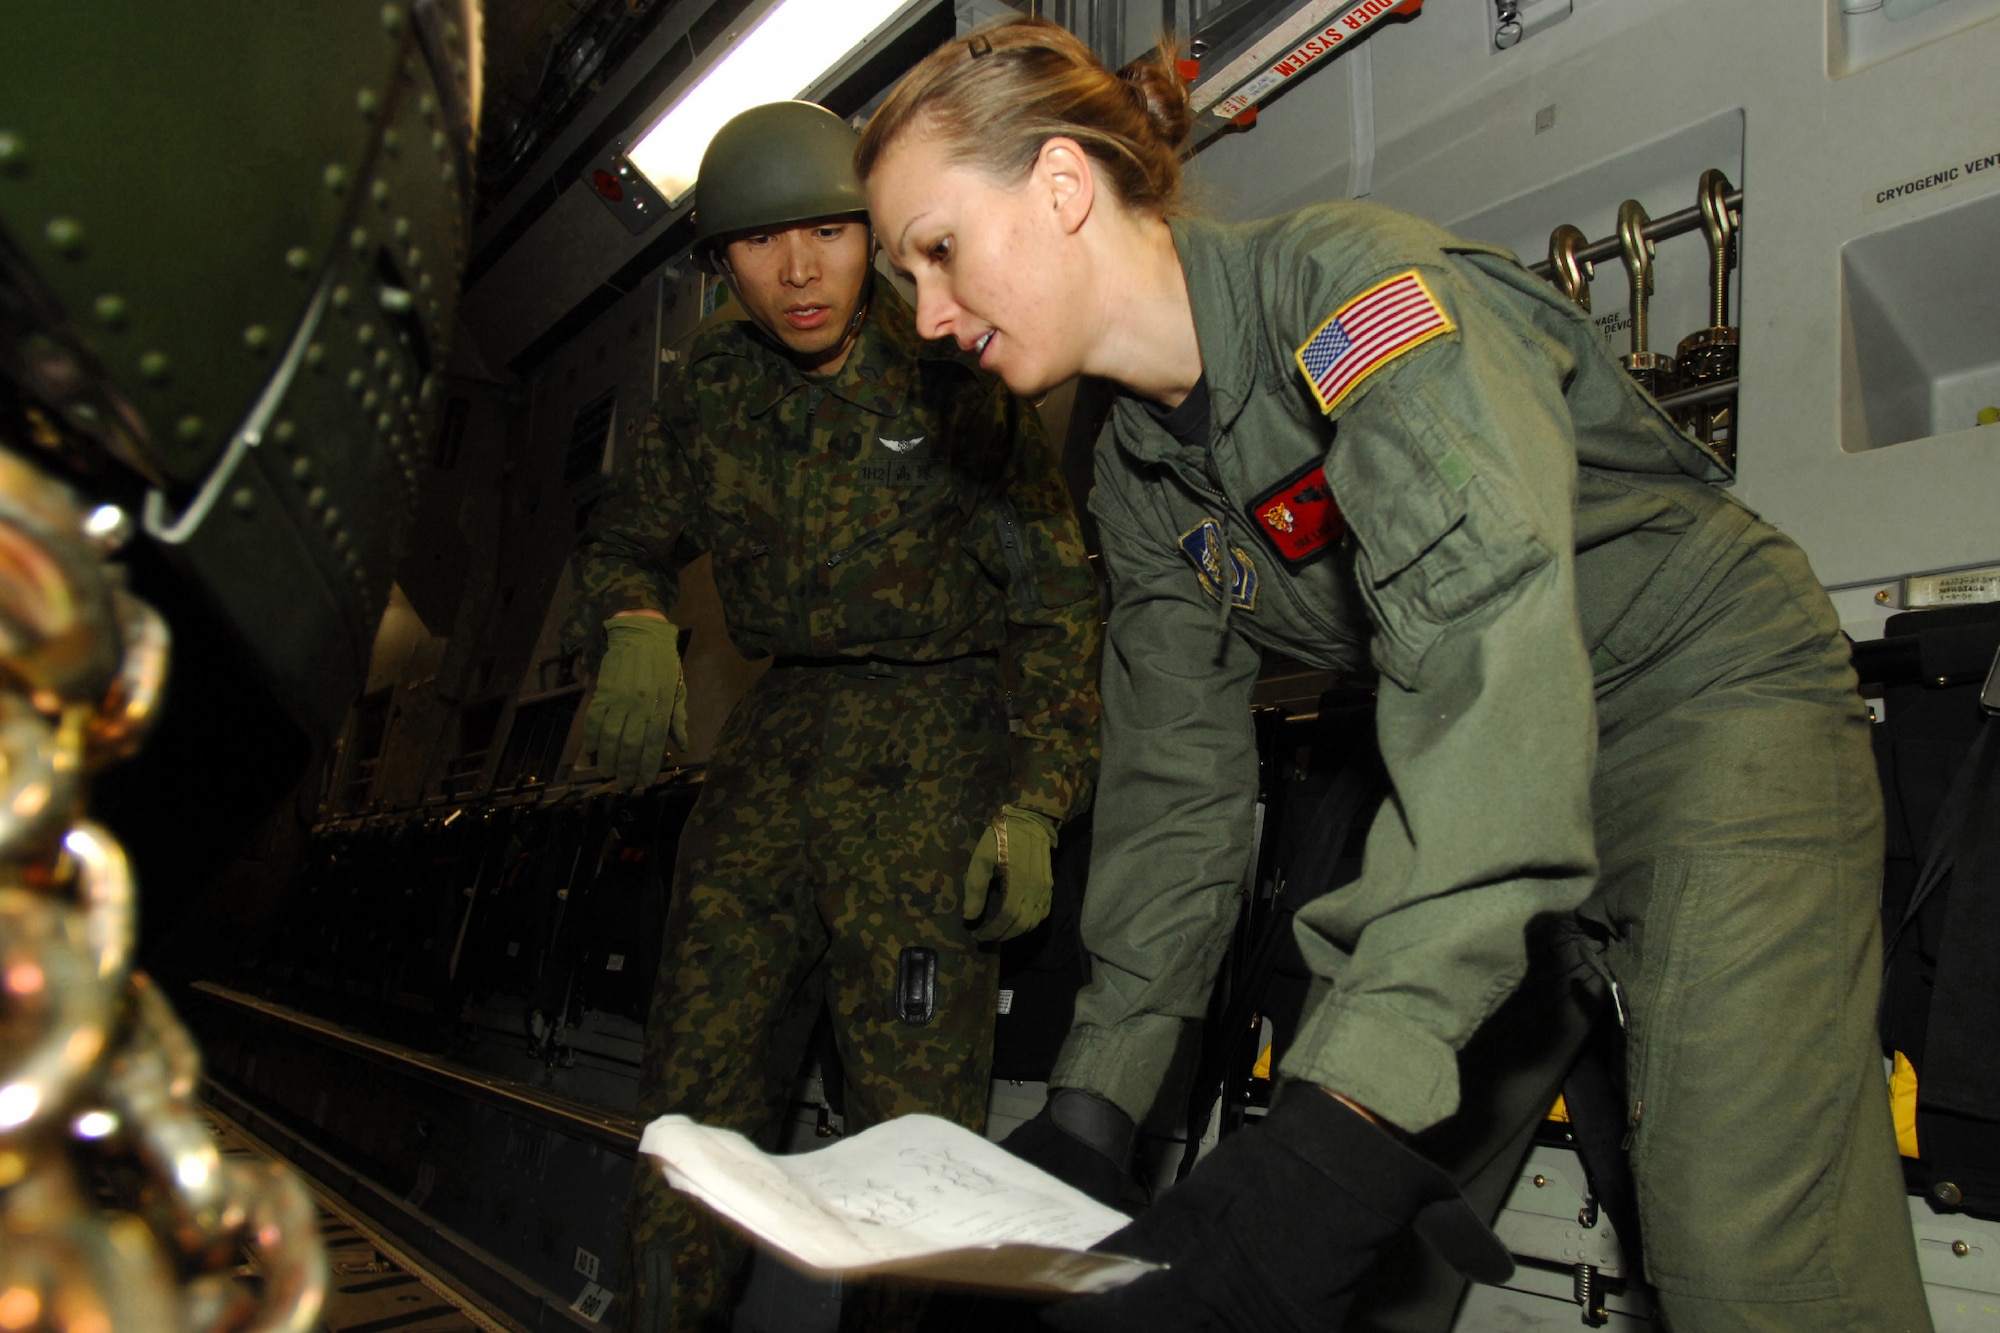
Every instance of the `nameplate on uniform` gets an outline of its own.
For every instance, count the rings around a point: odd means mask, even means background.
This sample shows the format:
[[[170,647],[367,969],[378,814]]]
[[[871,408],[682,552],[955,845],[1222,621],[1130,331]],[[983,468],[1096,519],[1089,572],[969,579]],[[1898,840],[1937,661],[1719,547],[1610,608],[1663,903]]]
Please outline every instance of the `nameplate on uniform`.
[[[1200,524],[1182,535],[1179,544],[1194,564],[1198,582],[1209,596],[1219,601],[1226,595],[1230,605],[1245,610],[1254,610],[1258,587],[1258,573],[1250,557],[1240,549],[1226,544],[1220,524],[1213,518],[1206,518]]]
[[[1375,371],[1409,351],[1456,328],[1415,269],[1379,283],[1342,305],[1295,350],[1295,359],[1323,413],[1331,413]]]
[[[1324,476],[1323,465],[1316,462],[1291,475],[1248,505],[1248,514],[1288,568],[1303,567],[1340,540],[1347,530],[1344,518]]]
[[[901,487],[928,486],[937,478],[938,465],[928,436],[919,433],[906,437],[878,436],[859,462],[858,479],[862,485]]]

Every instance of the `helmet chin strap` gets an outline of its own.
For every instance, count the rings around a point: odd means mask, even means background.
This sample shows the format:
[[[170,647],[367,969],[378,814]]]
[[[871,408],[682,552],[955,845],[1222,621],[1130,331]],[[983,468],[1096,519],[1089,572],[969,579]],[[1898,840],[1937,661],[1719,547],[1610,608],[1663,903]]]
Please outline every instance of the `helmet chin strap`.
[[[873,251],[871,247],[871,260],[865,273],[862,289],[853,314],[849,321],[834,355],[838,355],[850,349],[858,336],[861,323],[869,307],[875,275],[873,267]]]
[[[846,327],[838,344],[822,360],[827,361],[841,358],[850,350],[858,337],[861,324],[870,304],[873,284],[876,277],[874,261],[879,250],[879,243],[875,237],[871,226],[869,233],[870,241],[868,258],[864,270],[864,279],[855,310]]]

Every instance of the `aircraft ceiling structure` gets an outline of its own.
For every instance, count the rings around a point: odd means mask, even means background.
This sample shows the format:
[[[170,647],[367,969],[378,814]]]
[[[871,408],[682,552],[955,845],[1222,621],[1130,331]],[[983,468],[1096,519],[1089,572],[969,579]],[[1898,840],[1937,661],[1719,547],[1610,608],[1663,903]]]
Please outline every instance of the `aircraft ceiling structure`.
[[[693,196],[669,204],[635,178],[622,154],[783,0],[597,0],[551,25],[548,5],[532,0],[499,0],[497,57],[495,111],[487,117],[486,174],[466,279],[466,330],[492,369],[529,374],[582,328],[688,249]],[[1120,62],[1146,47],[1163,28],[1189,33],[1187,49],[1202,56],[1186,63],[1201,114],[1194,137],[1198,148],[1240,125],[1382,24],[1418,16],[1424,0],[1154,0],[908,0],[871,38],[798,94],[850,117],[866,111],[924,54],[960,31],[1011,11],[1044,13],[1084,37],[1109,60]],[[608,208],[610,194],[629,195]]]

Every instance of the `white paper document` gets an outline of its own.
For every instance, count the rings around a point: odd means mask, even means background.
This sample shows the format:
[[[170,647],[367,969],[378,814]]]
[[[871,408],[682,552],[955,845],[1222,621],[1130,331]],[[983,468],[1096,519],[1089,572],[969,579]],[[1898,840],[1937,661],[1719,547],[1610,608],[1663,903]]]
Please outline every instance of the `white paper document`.
[[[669,1185],[700,1200],[750,1234],[802,1266],[829,1272],[896,1275],[1015,1291],[1072,1294],[1109,1290],[1157,1267],[1142,1261],[1085,1251],[1130,1220],[967,1129],[935,1116],[915,1115],[895,1119],[818,1151],[788,1156],[766,1155],[739,1134],[697,1124],[683,1116],[662,1116],[645,1129],[640,1150],[661,1160]]]

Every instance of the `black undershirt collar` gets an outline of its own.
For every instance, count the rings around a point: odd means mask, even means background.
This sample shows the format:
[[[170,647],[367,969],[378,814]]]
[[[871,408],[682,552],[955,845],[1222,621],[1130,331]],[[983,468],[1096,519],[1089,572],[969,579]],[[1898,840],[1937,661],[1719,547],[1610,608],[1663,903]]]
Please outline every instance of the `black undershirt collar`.
[[[1198,379],[1178,406],[1168,409],[1149,399],[1140,397],[1139,401],[1151,418],[1186,449],[1204,454],[1209,444],[1211,421],[1211,400],[1205,372]]]

